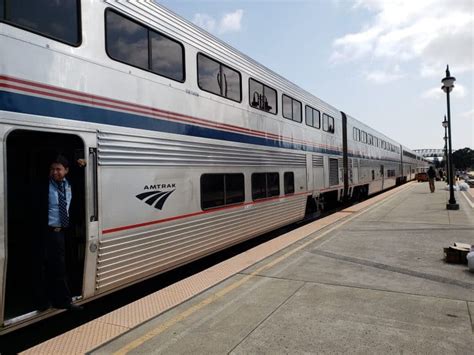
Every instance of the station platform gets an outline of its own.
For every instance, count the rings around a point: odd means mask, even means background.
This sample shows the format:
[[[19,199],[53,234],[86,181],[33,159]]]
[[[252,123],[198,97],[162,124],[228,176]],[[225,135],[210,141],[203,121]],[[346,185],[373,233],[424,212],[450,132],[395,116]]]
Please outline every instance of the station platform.
[[[161,354],[336,353],[396,353],[465,354],[474,352],[474,273],[469,272],[466,265],[447,264],[443,260],[443,248],[458,242],[474,244],[474,193],[455,192],[460,211],[445,210],[449,192],[442,189],[445,183],[437,182],[437,191],[430,194],[428,184],[411,182],[276,238],[102,317],[30,349],[23,353]]]

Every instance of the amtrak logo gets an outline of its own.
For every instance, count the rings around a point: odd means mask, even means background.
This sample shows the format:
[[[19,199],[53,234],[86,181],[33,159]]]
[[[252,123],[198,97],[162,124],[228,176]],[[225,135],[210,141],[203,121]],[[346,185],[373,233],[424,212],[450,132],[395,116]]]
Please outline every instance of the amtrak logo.
[[[168,198],[175,190],[174,188],[173,190],[169,191],[158,191],[160,190],[149,191],[136,195],[137,198],[143,201],[149,205],[154,207],[155,208],[160,210],[162,209],[164,204]],[[171,184],[174,185],[176,184]]]

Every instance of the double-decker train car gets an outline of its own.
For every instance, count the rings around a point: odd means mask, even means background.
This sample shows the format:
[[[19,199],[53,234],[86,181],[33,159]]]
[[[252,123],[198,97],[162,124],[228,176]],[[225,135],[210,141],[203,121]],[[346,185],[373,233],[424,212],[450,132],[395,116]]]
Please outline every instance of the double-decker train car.
[[[80,158],[88,161],[84,168],[72,164],[68,177],[75,189],[76,204],[67,255],[70,287],[77,302],[85,302],[210,254],[237,243],[304,218],[305,214],[341,201],[364,197],[414,178],[414,172],[425,168],[426,163],[410,150],[312,95],[154,2],[102,1],[0,0],[0,160],[0,286],[0,321],[5,332],[53,314],[52,310],[41,312],[36,309],[35,290],[41,266],[36,186],[47,179],[50,157],[60,153],[73,162]]]

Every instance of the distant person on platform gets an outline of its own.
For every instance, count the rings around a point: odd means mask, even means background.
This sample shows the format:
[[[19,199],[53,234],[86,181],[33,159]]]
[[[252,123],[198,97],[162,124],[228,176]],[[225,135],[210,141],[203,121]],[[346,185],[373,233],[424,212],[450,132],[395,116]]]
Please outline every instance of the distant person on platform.
[[[445,180],[443,179],[444,175],[444,173],[442,169],[439,169],[439,177],[441,181]]]
[[[434,166],[430,166],[427,172],[428,175],[429,185],[431,193],[434,193],[435,191],[435,184],[436,172],[433,167]]]

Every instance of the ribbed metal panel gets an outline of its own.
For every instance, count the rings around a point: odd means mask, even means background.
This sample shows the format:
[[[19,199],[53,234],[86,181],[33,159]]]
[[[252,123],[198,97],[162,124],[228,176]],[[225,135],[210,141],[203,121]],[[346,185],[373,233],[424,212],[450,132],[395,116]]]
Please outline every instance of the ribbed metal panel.
[[[101,292],[152,274],[159,273],[250,238],[303,218],[305,209],[306,196],[302,195],[287,199],[283,203],[278,200],[260,203],[249,209],[244,208],[227,212],[219,212],[215,214],[206,214],[198,219],[184,221],[157,227],[144,231],[127,234],[101,241],[99,247],[96,287]]]
[[[306,167],[306,158],[304,154],[290,153],[254,148],[250,149],[246,147],[217,145],[155,138],[148,138],[108,133],[98,133],[98,150],[99,164],[105,166],[121,165],[134,166],[259,166],[266,165],[288,167]]]
[[[312,166],[315,167],[323,167],[324,165],[323,160],[323,156],[317,155],[312,155]]]
[[[334,159],[330,158],[329,161],[329,183],[331,186],[340,184],[339,183],[339,160],[341,159]]]

